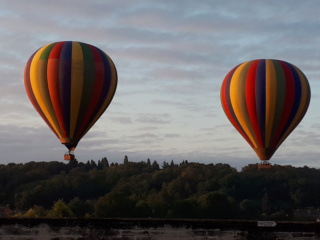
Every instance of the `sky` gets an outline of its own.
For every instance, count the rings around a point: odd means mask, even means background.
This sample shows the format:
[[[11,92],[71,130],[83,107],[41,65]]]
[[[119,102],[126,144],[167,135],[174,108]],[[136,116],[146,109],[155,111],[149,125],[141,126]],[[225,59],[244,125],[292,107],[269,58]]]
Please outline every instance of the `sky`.
[[[99,160],[105,156],[109,162],[122,163],[125,155],[132,162],[155,160],[161,165],[163,161],[179,163],[184,160],[208,164],[226,163],[237,168],[260,162],[252,149],[230,123],[222,109],[220,101],[220,86],[227,73],[235,66],[246,61],[263,58],[279,59],[292,63],[301,69],[308,78],[312,94],[309,108],[303,120],[276,152],[270,162],[274,164],[319,168],[320,138],[320,80],[320,14],[320,0],[265,1],[255,0],[232,1],[218,0],[178,0],[172,1],[142,0],[67,0],[44,1],[38,0],[0,0],[0,164],[48,161],[63,161],[63,155],[67,149],[63,146],[34,109],[26,94],[23,81],[23,74],[26,62],[37,49],[49,43],[68,40],[89,43],[101,49],[109,55],[115,63],[118,74],[118,86],[113,101],[103,115],[82,139],[75,152],[78,161]]]

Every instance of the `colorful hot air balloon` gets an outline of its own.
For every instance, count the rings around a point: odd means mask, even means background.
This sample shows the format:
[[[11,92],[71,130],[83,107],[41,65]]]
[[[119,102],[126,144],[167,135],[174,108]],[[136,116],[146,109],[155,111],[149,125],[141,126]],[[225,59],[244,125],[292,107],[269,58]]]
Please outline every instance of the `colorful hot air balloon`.
[[[221,101],[225,114],[233,125],[254,150],[262,162],[261,168],[270,168],[268,161],[282,143],[295,128],[303,118],[308,108],[311,94],[309,84],[307,79],[300,69],[290,63],[278,60],[263,59],[245,62],[235,67],[228,73],[223,82],[221,88]]]
[[[52,43],[42,47],[31,56],[26,65],[24,73],[24,85],[29,98],[33,105],[40,115],[62,143],[70,150],[65,156],[66,160],[74,159],[73,151],[82,137],[83,137],[99,118],[110,104],[115,93],[117,85],[117,72],[114,63],[108,55],[98,48],[85,43],[73,41],[65,41]]]

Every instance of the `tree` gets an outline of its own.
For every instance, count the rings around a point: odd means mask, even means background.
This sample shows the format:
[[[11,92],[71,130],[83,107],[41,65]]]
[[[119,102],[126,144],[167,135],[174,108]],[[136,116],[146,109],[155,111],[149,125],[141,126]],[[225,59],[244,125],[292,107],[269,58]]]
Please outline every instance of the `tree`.
[[[59,199],[58,201],[54,202],[54,203],[50,212],[49,213],[49,217],[54,218],[72,217],[74,217],[74,215],[72,211],[69,207],[63,200]]]
[[[167,168],[169,165],[169,163],[165,161],[163,161],[162,166],[163,169]]]
[[[244,201],[241,201],[239,206],[240,208],[240,212],[241,216],[242,216],[247,219],[257,219],[261,213],[261,207],[259,202],[257,201],[250,200],[246,199],[242,200]]]
[[[155,159],[152,164],[152,167],[157,170],[159,169],[159,165]]]
[[[104,169],[109,167],[109,163],[106,157],[105,157],[100,161],[98,161],[98,169]]]
[[[47,215],[46,210],[41,206],[34,206],[34,207],[29,209],[25,214],[17,215],[17,217],[35,218],[46,217]]]
[[[68,204],[68,205],[76,217],[84,217],[90,215],[94,212],[94,208],[92,204],[91,204],[89,200],[85,201],[82,201],[80,198],[76,197],[75,196]]]
[[[262,206],[261,206],[263,213],[269,213],[269,208],[270,210],[269,205],[269,199],[268,194],[266,191],[262,199]]]
[[[100,217],[130,217],[134,216],[134,208],[136,203],[123,193],[109,193],[102,197],[98,199],[98,200],[95,206],[95,216]]]
[[[198,201],[199,201],[200,207],[202,211],[202,217],[207,218],[213,218],[224,219],[229,218],[232,213],[232,207],[230,203],[228,198],[223,194],[219,192],[211,192],[201,196]]]
[[[147,165],[150,166],[151,166],[151,162],[149,158],[147,160]]]
[[[125,155],[124,162],[123,161],[124,164],[128,164],[129,162],[127,155]]]
[[[97,163],[96,165],[95,161],[91,160],[90,165],[91,165],[91,169],[97,168]]]
[[[195,199],[192,199],[188,198],[190,199],[177,200],[173,207],[173,216],[176,218],[197,218],[199,214],[198,204],[197,203]]]

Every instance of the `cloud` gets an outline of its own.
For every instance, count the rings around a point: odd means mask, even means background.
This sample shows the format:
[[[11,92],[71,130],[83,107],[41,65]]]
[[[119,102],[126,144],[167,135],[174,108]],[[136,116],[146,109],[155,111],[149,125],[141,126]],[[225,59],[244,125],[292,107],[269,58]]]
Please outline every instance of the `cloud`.
[[[40,0],[26,1],[13,1],[5,0],[1,2],[0,19],[0,131],[2,162],[36,160],[60,160],[65,149],[47,127],[31,105],[24,90],[23,75],[25,64],[32,53],[42,46],[54,41],[75,40],[90,43],[104,50],[115,62],[119,78],[118,88],[112,103],[102,117],[80,142],[75,155],[83,161],[101,158],[105,156],[112,161],[122,161],[125,154],[132,160],[155,159],[162,161],[181,161],[185,159],[202,162],[226,162],[238,167],[258,161],[249,146],[235,130],[223,113],[220,102],[220,85],[227,73],[235,66],[244,61],[259,58],[275,58],[291,62],[301,69],[309,79],[312,95],[309,111],[299,126],[277,151],[272,160],[280,163],[301,165],[301,159],[312,166],[316,166],[319,137],[319,126],[320,114],[318,110],[319,100],[320,49],[318,31],[320,26],[317,10],[320,4],[315,0],[305,2],[294,0],[289,3],[282,1],[272,0],[267,2],[250,0],[245,0],[238,4],[222,0],[197,2],[189,0],[166,1],[106,1],[94,0],[89,2],[84,0],[52,1],[45,4]],[[25,156],[27,150],[29,158]]]

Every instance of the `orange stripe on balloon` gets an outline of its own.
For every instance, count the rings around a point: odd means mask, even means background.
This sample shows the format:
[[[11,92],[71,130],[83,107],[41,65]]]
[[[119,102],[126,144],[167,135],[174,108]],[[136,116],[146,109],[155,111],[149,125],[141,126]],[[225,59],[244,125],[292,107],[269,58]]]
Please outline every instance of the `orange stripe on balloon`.
[[[272,60],[268,60],[267,58],[266,63],[266,111],[265,132],[265,147],[271,147],[271,138],[273,125],[274,121],[276,105],[276,98],[277,100],[276,91],[276,80],[277,78],[274,67],[274,61]]]
[[[70,138],[74,138],[75,136],[75,131],[77,123],[79,116],[80,105],[82,96],[84,80],[83,73],[84,75],[84,69],[83,54],[81,46],[78,42],[73,42],[72,45],[72,61],[71,72],[72,70],[71,79],[71,97],[70,120]]]

